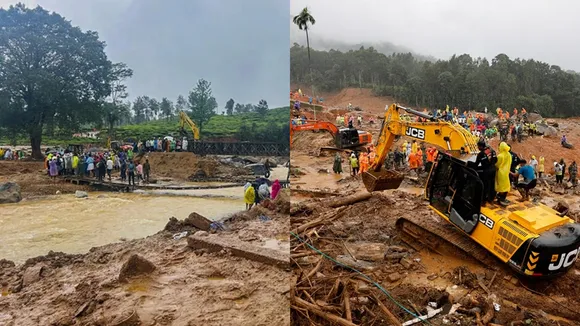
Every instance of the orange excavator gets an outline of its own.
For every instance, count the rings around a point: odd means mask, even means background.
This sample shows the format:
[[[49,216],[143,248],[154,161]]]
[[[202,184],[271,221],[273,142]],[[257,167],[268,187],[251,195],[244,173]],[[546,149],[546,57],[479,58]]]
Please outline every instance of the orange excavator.
[[[323,121],[312,121],[312,120],[300,125],[291,124],[290,131],[290,144],[292,144],[293,133],[297,131],[327,131],[332,134],[334,139],[336,148],[325,148],[328,149],[354,149],[366,146],[372,143],[372,135],[365,131],[358,130],[355,128],[339,128],[331,122]]]

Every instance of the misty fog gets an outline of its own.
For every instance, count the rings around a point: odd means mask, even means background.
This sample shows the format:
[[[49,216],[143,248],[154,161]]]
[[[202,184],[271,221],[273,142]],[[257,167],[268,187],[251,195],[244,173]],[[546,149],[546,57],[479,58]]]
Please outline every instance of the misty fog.
[[[580,46],[573,38],[580,29],[580,20],[576,19],[580,8],[580,2],[568,0],[552,1],[528,0],[487,1],[431,0],[388,1],[380,0],[338,1],[334,0],[291,0],[291,16],[298,14],[306,5],[317,20],[310,33],[311,46],[316,49],[318,43],[330,40],[351,43],[376,42],[390,42],[417,53],[447,60],[453,54],[467,53],[474,57],[483,56],[491,58],[500,53],[504,53],[511,57],[531,58],[560,66],[565,70],[570,69],[580,72]],[[300,31],[290,21],[292,40],[305,44],[304,32]]]

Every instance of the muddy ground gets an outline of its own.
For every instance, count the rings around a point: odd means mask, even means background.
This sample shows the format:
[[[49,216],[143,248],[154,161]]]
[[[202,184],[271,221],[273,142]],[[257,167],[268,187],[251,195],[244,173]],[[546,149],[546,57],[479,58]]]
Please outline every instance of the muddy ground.
[[[52,252],[45,256],[29,259],[21,267],[7,261],[0,261],[0,284],[2,288],[0,299],[0,325],[15,326],[42,325],[289,325],[289,272],[283,268],[235,256],[224,250],[212,253],[204,249],[192,249],[187,246],[187,237],[175,240],[174,235],[187,231],[204,236],[203,231],[197,231],[186,221],[171,220],[165,230],[147,238],[92,248],[87,254],[73,255]],[[267,208],[260,206],[248,212],[238,214],[225,224],[226,231],[217,231],[221,239],[231,239],[232,244],[242,242],[249,246],[263,247],[288,253],[288,225],[289,195],[285,190],[276,201]],[[133,314],[139,317],[140,323],[131,324],[121,321]],[[128,262],[134,254],[148,261],[132,265]]]
[[[349,177],[350,169],[343,152],[343,175],[332,173],[333,155],[322,152],[318,148],[333,143],[328,133],[303,132],[294,134],[291,154],[292,222],[291,227],[308,245],[293,237],[291,254],[294,271],[292,322],[296,325],[394,325],[413,319],[415,315],[424,315],[435,309],[444,309],[428,321],[432,325],[541,325],[580,325],[580,314],[576,308],[580,303],[580,262],[565,276],[549,282],[530,283],[520,279],[499,260],[492,266],[482,264],[452,247],[437,253],[417,244],[409,245],[394,226],[398,217],[429,219],[443,223],[428,207],[422,197],[424,177],[406,179],[398,190],[378,193],[356,203],[336,207],[336,199],[357,196],[366,193],[360,177]],[[527,158],[531,155],[546,156],[546,173],[551,173],[549,162],[562,157],[569,162],[577,157],[577,149],[565,150],[559,146],[559,136],[554,138],[540,137],[514,144],[515,151]],[[578,218],[580,200],[576,189],[554,187],[552,175],[536,188],[534,196],[543,203],[551,207],[560,201],[566,202],[570,208],[573,218]],[[376,114],[391,102],[380,105],[359,92],[343,90],[340,94],[329,94],[329,102],[335,101],[337,106],[327,108],[327,120],[333,120],[333,111],[340,110],[343,103],[366,103],[373,108],[367,113]],[[558,121],[562,132],[573,142],[580,138],[580,127],[575,119]],[[378,126],[364,124],[362,129],[371,132],[375,140],[378,135]],[[310,245],[320,250],[340,263],[321,258]],[[365,277],[339,264],[345,263],[361,271]],[[377,288],[378,283],[384,291]]]

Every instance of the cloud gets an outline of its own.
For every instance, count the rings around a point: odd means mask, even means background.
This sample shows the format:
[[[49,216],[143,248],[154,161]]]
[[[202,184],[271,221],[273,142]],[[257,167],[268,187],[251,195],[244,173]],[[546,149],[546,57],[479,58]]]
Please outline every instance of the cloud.
[[[30,6],[40,5],[49,10],[58,12],[84,30],[95,30],[107,44],[107,54],[111,60],[126,62],[134,71],[134,76],[128,83],[130,96],[148,95],[156,98],[167,97],[174,100],[180,94],[186,95],[201,77],[210,81],[220,109],[224,107],[227,100],[232,97],[236,102],[257,104],[260,99],[266,99],[271,107],[288,105],[289,75],[289,52],[288,47],[289,27],[287,20],[289,9],[289,2],[277,0],[196,0],[30,0],[22,2]],[[0,0],[0,6],[15,4],[19,1]]]
[[[291,14],[296,14],[307,5],[318,22],[311,30],[311,43],[316,48],[316,39],[331,39],[357,43],[367,41],[375,42],[386,41],[408,47],[419,53],[445,59],[454,54],[467,53],[475,57],[482,56],[490,58],[500,53],[504,53],[511,57],[532,58],[560,66],[564,69],[580,70],[580,63],[576,59],[580,54],[580,45],[573,41],[573,35],[580,30],[580,22],[575,15],[580,9],[580,2],[568,0],[551,1],[537,0],[498,0],[478,1],[444,0],[420,0],[398,1],[372,0],[344,1],[330,0],[291,0]]]

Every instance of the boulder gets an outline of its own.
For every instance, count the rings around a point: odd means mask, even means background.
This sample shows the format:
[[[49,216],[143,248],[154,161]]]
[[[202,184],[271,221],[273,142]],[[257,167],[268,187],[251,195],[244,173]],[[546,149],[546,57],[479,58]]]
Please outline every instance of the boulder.
[[[542,134],[547,137],[552,137],[557,136],[557,130],[555,127],[547,125],[546,123],[538,123],[537,121],[536,125],[538,133]]]
[[[20,186],[15,183],[10,182],[6,183],[0,184],[0,204],[11,203],[16,203],[22,201]]]
[[[84,191],[77,190],[75,193],[75,197],[78,198],[86,198],[88,197],[88,193]]]
[[[527,122],[531,122],[538,121],[542,119],[543,119],[541,115],[537,113],[528,113],[527,116]]]
[[[149,274],[155,270],[156,266],[152,263],[146,259],[134,253],[123,265],[120,272],[118,277],[119,281],[124,282],[131,278],[136,276]]]

